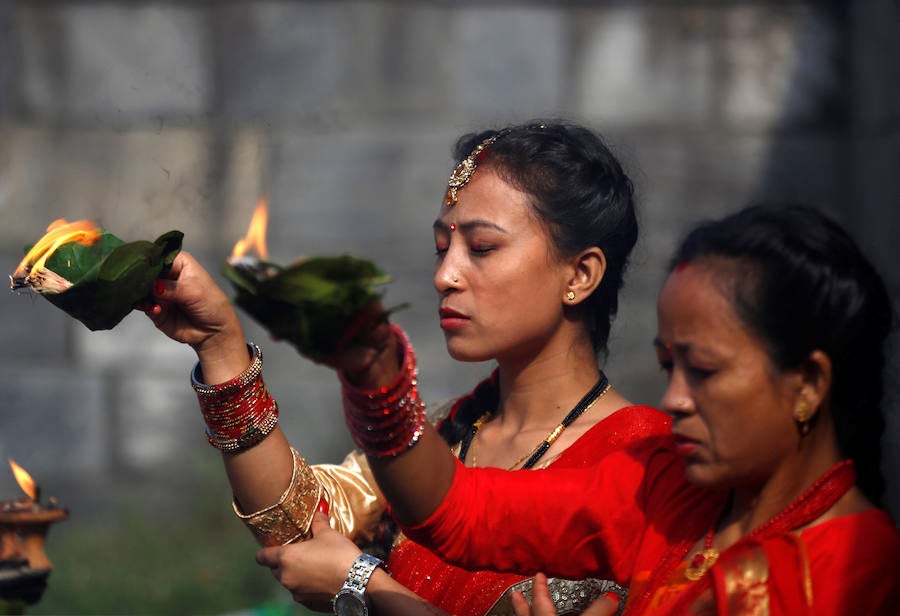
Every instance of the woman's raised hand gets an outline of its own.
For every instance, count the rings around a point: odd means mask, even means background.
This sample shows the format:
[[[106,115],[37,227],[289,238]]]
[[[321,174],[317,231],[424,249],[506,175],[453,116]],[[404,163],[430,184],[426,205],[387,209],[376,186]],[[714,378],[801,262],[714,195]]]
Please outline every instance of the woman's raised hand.
[[[393,381],[399,371],[398,350],[398,342],[387,319],[377,316],[384,311],[379,304],[367,311],[372,317],[367,319],[365,314],[360,316],[361,327],[360,332],[354,336],[350,342],[340,348],[325,363],[343,373],[349,381],[358,387],[369,389],[381,387]]]
[[[182,251],[176,258],[171,268],[154,285],[152,302],[147,302],[141,307],[158,329],[174,340],[185,343],[197,349],[209,343],[210,339],[218,335],[232,333],[234,329],[240,330],[240,324],[229,299],[204,268],[189,253]]]
[[[190,345],[198,355],[206,382],[211,383],[224,382],[241,372],[250,362],[240,321],[229,299],[204,268],[188,253],[183,251],[178,254],[170,270],[155,282],[152,298],[140,306],[158,329],[174,340]]]
[[[550,595],[546,575],[538,573],[534,578],[533,591],[533,605],[529,606],[523,595],[517,592],[512,594],[512,604],[516,616],[557,616],[555,606]],[[618,608],[618,601],[608,596],[603,596],[594,601],[582,614],[582,616],[614,616]]]

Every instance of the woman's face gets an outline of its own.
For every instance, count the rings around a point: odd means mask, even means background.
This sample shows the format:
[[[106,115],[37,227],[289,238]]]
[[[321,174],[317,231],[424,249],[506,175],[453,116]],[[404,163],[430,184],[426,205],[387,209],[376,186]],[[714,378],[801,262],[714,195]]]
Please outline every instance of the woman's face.
[[[655,342],[659,363],[668,375],[668,386],[662,401],[663,409],[672,416],[677,450],[686,460],[688,479],[698,485],[725,487],[757,487],[776,474],[797,446],[797,433],[792,414],[801,388],[801,375],[796,371],[777,369],[771,361],[762,342],[749,331],[736,314],[728,293],[721,285],[722,274],[714,275],[709,265],[693,263],[677,268],[666,280],[658,300],[658,336]]]
[[[467,185],[459,191],[457,204],[452,207],[443,206],[433,228],[437,258],[433,283],[439,295],[440,324],[451,356],[461,361],[482,361],[537,352],[544,347],[557,331],[563,318],[563,300],[566,290],[566,264],[554,255],[547,230],[538,220],[525,194],[503,181],[488,166],[479,168]]]

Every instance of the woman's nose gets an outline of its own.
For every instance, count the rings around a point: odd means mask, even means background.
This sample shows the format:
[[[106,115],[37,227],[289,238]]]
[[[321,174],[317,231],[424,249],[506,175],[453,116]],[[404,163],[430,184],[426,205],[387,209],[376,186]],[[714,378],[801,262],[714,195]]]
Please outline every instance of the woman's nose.
[[[451,252],[448,251],[435,269],[434,280],[433,280],[435,288],[439,294],[444,294],[459,287],[460,277],[459,269],[452,259],[448,258]]]
[[[662,398],[661,403],[662,410],[671,415],[685,414],[694,412],[694,403],[689,391],[682,378],[673,372]]]

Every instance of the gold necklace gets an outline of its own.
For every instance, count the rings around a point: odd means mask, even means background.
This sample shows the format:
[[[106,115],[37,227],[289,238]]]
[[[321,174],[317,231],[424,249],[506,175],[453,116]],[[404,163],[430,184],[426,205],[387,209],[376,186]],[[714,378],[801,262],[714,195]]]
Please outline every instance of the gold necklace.
[[[559,424],[540,442],[531,450],[506,469],[513,470],[524,462],[522,469],[532,468],[536,463],[572,422],[589,409],[612,388],[606,378],[605,374],[601,374],[601,378],[598,382]],[[477,467],[477,457],[478,435],[482,426],[493,418],[491,412],[486,412],[472,424],[472,454],[471,467]]]

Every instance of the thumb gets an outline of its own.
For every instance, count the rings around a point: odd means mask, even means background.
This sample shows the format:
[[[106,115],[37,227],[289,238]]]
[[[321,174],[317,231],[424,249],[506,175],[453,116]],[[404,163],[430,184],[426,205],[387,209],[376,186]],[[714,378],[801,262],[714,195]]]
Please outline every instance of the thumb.
[[[310,528],[313,536],[331,530],[330,522],[328,516],[320,511],[316,511],[313,516]]]

